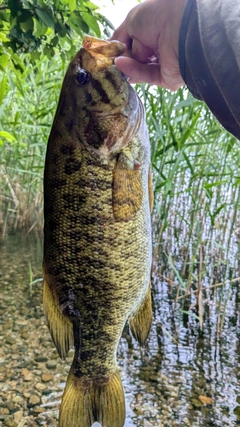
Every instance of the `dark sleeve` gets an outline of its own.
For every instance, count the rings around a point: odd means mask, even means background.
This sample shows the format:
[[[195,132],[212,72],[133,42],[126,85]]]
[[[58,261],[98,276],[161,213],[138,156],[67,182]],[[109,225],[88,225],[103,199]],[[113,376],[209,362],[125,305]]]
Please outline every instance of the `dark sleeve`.
[[[179,58],[181,74],[184,80],[194,97],[205,102],[216,117],[225,128],[240,140],[240,1],[234,0],[188,0],[185,9],[180,30],[179,47]]]

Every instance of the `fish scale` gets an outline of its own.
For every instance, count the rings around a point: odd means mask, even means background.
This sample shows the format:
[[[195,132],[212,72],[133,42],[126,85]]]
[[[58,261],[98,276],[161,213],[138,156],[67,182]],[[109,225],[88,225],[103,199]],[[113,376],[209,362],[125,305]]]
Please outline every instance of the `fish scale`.
[[[75,354],[66,385],[60,410],[60,427],[90,427],[94,421],[99,421],[103,427],[123,427],[125,416],[124,395],[117,365],[117,346],[127,320],[134,337],[143,345],[147,338],[152,322],[150,283],[151,259],[151,214],[152,194],[150,164],[150,147],[145,122],[143,107],[139,98],[124,76],[113,64],[114,57],[122,53],[124,46],[118,42],[108,42],[88,37],[83,40],[83,46],[69,66],[63,84],[58,107],[49,138],[46,158],[44,178],[44,258],[43,263],[44,285],[44,305],[47,321],[52,337],[60,356],[65,359],[70,346],[74,346]]]

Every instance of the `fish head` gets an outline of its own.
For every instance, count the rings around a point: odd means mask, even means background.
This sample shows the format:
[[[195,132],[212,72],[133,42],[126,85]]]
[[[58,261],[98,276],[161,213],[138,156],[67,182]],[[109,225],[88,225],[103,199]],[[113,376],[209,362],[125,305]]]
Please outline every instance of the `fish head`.
[[[103,155],[108,156],[113,152],[119,151],[127,142],[136,129],[137,125],[136,117],[138,113],[140,101],[136,93],[128,82],[126,76],[115,67],[114,63],[114,59],[123,53],[125,45],[117,41],[106,41],[87,36],[83,40],[83,46],[72,61],[69,66],[63,85],[59,105],[59,114],[62,120],[66,117],[72,116],[72,129],[68,129],[77,135],[81,142],[91,148]]]

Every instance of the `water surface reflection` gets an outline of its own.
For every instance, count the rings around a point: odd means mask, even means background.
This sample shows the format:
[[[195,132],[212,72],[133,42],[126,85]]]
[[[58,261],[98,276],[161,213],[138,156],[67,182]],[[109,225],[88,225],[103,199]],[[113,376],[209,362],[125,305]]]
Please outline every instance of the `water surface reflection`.
[[[120,343],[118,355],[127,403],[127,418],[125,427],[160,427],[183,426],[204,427],[211,426],[218,427],[240,425],[240,369],[239,318],[239,293],[237,284],[230,288],[226,308],[226,317],[221,337],[219,334],[217,306],[208,302],[204,319],[203,332],[199,331],[199,324],[195,317],[183,314],[179,308],[174,311],[174,302],[168,283],[159,280],[156,274],[153,285],[154,311],[154,322],[147,348],[143,351],[131,337],[127,326]],[[28,239],[22,236],[9,237],[1,244],[0,273],[0,343],[0,426],[36,426],[40,425],[56,427],[60,400],[72,356],[68,357],[67,362],[60,361],[54,348],[45,324],[42,305],[42,283],[39,282],[30,287],[29,282],[32,270],[33,278],[41,278],[42,243],[37,239]]]

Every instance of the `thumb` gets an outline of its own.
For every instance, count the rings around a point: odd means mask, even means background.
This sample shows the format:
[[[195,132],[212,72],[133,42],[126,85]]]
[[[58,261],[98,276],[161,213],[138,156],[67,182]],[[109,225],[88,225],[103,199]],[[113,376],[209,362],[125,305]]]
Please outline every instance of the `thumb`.
[[[152,84],[161,85],[160,72],[159,64],[150,63],[146,64],[141,63],[131,58],[122,56],[122,57],[115,58],[115,63],[116,67],[130,78],[130,83],[147,83]]]

